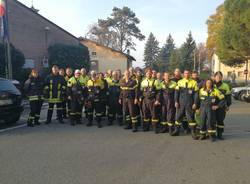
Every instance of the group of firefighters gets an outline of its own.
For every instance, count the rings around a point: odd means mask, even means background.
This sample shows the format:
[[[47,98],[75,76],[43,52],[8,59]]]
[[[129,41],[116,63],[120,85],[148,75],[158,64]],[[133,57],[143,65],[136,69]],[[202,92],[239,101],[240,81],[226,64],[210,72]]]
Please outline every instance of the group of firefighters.
[[[54,106],[56,105],[57,114],[57,118],[60,123],[64,123],[64,118],[70,118],[72,127],[77,124],[82,124],[82,111],[86,112],[87,126],[92,126],[95,119],[99,128],[103,127],[102,120],[107,117],[109,127],[116,120],[120,126],[125,125],[125,129],[130,129],[134,132],[138,132],[138,127],[142,127],[142,130],[146,132],[152,130],[156,133],[168,133],[173,136],[179,136],[182,126],[186,134],[191,133],[193,139],[198,139],[203,140],[209,137],[212,142],[218,139],[223,139],[222,135],[224,131],[224,122],[225,116],[231,104],[231,93],[229,85],[223,82],[223,77],[221,72],[217,72],[210,78],[206,80],[200,80],[196,71],[191,72],[186,69],[182,74],[180,70],[176,68],[172,78],[169,72],[158,73],[150,68],[145,69],[144,73],[140,68],[135,70],[131,68],[122,74],[120,69],[114,71],[108,70],[105,74],[92,71],[88,75],[85,69],[77,70],[74,71],[70,68],[63,69],[58,67],[58,65],[52,65],[51,73],[45,80],[39,77],[37,70],[32,70],[29,78],[25,83],[24,88],[29,98],[31,111],[27,122],[28,126],[40,125],[39,120],[41,109],[44,99],[47,99],[49,105],[46,124],[51,123]]]

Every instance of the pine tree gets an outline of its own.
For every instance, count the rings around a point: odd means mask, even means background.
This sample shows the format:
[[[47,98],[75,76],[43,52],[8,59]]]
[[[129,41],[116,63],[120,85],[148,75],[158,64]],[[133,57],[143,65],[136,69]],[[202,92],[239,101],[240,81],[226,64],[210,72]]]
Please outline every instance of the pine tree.
[[[145,65],[146,67],[150,67],[155,69],[156,64],[156,60],[160,49],[159,46],[159,42],[158,42],[153,34],[154,33],[150,33],[149,37],[146,43],[144,51],[144,59]]]
[[[194,57],[194,52],[196,48],[196,44],[194,39],[193,39],[191,31],[190,31],[187,38],[185,43],[182,45],[180,50],[181,54],[181,69],[183,70],[188,69],[186,70],[191,70],[193,69]]]
[[[169,35],[164,46],[162,48],[159,54],[158,60],[157,62],[160,70],[163,71],[167,71],[168,67],[168,62],[169,64],[170,57],[172,53],[175,48],[175,46],[173,38],[172,37],[170,33]]]
[[[168,71],[172,71],[171,72],[175,70],[175,69],[180,67],[181,60],[180,51],[179,49],[176,49],[172,51],[168,65]]]

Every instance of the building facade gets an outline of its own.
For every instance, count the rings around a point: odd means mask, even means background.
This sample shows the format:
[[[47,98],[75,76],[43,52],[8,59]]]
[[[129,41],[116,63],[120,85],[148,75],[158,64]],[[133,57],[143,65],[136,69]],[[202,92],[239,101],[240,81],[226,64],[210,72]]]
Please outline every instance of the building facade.
[[[95,70],[99,72],[105,72],[109,69],[113,70],[117,69],[121,69],[121,71],[125,71],[127,69],[132,66],[132,62],[136,60],[131,56],[105,46],[101,45],[96,42],[83,38],[81,38],[81,43],[87,47],[88,47],[90,56],[91,66],[90,70]]]
[[[233,72],[235,72],[236,76],[236,81],[241,82],[245,80],[246,78],[246,74],[243,72],[247,69],[248,70],[248,74],[247,75],[249,80],[250,75],[249,71],[250,67],[250,62],[246,63],[249,65],[247,67],[246,64],[241,65],[243,66],[235,67],[231,67],[226,65],[221,62],[220,62],[219,58],[215,53],[212,58],[212,66],[211,64],[212,72],[214,73],[218,71],[221,71],[223,74],[224,78],[230,80],[230,77]]]
[[[16,0],[8,0],[8,14],[9,26],[10,42],[25,55],[25,63],[24,68],[36,68],[40,69],[44,67],[48,67],[48,57],[47,48],[52,45],[59,43],[69,45],[75,45],[75,46],[80,44],[79,39],[55,24],[39,14],[34,8],[30,8],[24,5]]]

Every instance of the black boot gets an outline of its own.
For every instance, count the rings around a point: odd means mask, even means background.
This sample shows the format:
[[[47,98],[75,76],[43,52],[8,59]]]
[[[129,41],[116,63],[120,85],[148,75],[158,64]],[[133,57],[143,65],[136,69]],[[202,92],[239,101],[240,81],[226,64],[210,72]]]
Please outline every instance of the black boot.
[[[51,119],[46,119],[48,120],[44,123],[47,124],[51,124]]]
[[[97,127],[100,128],[102,128],[102,124],[101,121],[98,121],[97,123]]]
[[[209,137],[210,141],[213,142],[215,141],[215,135],[214,134],[210,134]]]
[[[108,124],[106,125],[111,126],[113,125],[113,121],[111,120],[110,119]]]
[[[199,140],[205,140],[206,138],[206,134],[201,134],[201,137],[200,135]]]
[[[155,133],[156,134],[160,133],[159,132],[157,123],[154,123],[152,124],[153,130]]]
[[[131,123],[126,122],[128,123],[127,124],[124,129],[127,130],[133,129],[132,128],[132,127]]]
[[[176,126],[174,130],[171,135],[172,136],[179,136],[180,132],[180,128]]]
[[[38,126],[42,124],[38,121],[40,120],[36,118],[35,121],[35,123],[34,124]]]
[[[30,127],[34,127],[33,121],[29,119],[27,122],[27,126]]]
[[[172,135],[173,131],[173,130],[172,126],[169,126],[168,129],[169,135]]]
[[[224,138],[222,136],[223,130],[221,129],[217,129],[217,138],[220,140],[224,140]]]
[[[71,126],[75,126],[76,124],[74,120],[71,120]]]
[[[191,134],[193,139],[196,140],[198,139],[195,131],[195,128],[192,128],[191,130]]]
[[[86,126],[89,127],[93,126],[92,125],[92,121],[89,120]]]
[[[143,130],[144,132],[148,132],[150,129],[149,123],[145,123],[145,121],[143,125]]]
[[[168,132],[168,126],[166,125],[161,125],[161,128],[160,133],[164,133]]]
[[[60,119],[58,120],[60,124],[64,124],[64,123],[63,119]]]
[[[132,132],[135,132],[133,133],[138,132],[138,129],[136,124],[133,124],[132,127]]]

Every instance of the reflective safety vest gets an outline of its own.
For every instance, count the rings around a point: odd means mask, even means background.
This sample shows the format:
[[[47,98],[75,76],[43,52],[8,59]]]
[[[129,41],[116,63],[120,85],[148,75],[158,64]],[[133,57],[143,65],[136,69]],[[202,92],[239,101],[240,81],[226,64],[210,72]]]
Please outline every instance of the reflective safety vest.
[[[143,97],[144,98],[150,99],[157,98],[161,89],[161,82],[158,80],[156,80],[152,78],[148,79],[150,78],[145,78],[141,83],[141,89]]]
[[[225,105],[229,107],[232,103],[231,98],[231,92],[230,88],[228,84],[224,82],[219,82],[221,83],[215,84],[215,88],[216,86],[218,90],[225,95],[226,100],[226,104]]]
[[[65,78],[59,75],[50,75],[46,80],[44,91],[45,91],[45,96],[48,100],[49,103],[61,103],[63,98],[65,97],[66,93],[66,83]]]
[[[124,98],[133,99],[137,98],[137,84],[136,80],[135,80],[131,78],[127,81],[124,79],[122,79],[120,84],[121,88],[120,99]]]
[[[103,92],[104,87],[105,89],[104,82],[100,79],[98,79],[95,81],[91,79],[87,82],[88,94],[88,99],[90,100],[99,101],[103,94],[102,94]]]
[[[199,91],[199,100],[200,98],[201,105],[210,106],[218,104],[218,105],[222,106],[224,105],[224,101],[225,97],[218,89],[214,88],[209,91],[208,91],[203,88],[202,87]]]
[[[182,78],[184,79],[179,80],[175,89],[175,101],[190,105],[191,104],[194,102],[196,93],[197,93],[199,89],[196,81],[192,79],[188,79]]]

